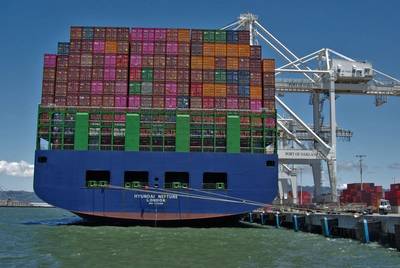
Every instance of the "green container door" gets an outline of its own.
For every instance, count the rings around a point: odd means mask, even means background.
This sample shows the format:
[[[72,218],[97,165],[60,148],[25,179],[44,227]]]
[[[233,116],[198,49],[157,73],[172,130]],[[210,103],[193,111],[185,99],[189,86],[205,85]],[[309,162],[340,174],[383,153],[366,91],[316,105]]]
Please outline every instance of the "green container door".
[[[221,83],[225,84],[226,82],[226,71],[224,70],[215,70],[215,83]]]
[[[190,119],[189,115],[185,115],[179,114],[181,115],[177,115],[176,122],[176,152],[189,152],[190,150]]]
[[[240,151],[240,120],[239,116],[235,115],[228,115],[227,120],[227,152],[230,153],[239,153]]]
[[[226,31],[221,30],[217,30],[216,32],[215,30],[215,42],[218,43],[226,43]]]
[[[125,141],[125,151],[139,151],[140,128],[140,118],[139,114],[129,114],[129,112],[126,116],[126,120]]]
[[[75,150],[88,150],[88,121],[89,117],[88,113],[76,113],[75,126],[74,147]]]
[[[129,94],[132,95],[137,95],[141,94],[141,83],[139,82],[130,82],[129,85]]]
[[[204,30],[203,33],[203,42],[207,43],[211,43],[215,42],[215,31],[211,30]]]

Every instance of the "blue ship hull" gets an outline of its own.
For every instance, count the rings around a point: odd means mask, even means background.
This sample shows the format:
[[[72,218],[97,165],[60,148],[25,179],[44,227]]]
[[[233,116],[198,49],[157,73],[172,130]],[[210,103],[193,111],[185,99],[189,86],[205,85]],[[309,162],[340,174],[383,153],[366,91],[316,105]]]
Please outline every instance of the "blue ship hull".
[[[68,210],[84,218],[98,220],[116,221],[163,222],[201,221],[228,219],[234,219],[265,204],[270,204],[277,195],[278,160],[276,154],[271,155],[243,153],[238,154],[216,153],[138,152],[106,151],[77,151],[37,150],[35,156],[34,189],[36,194],[43,200],[57,207]],[[149,184],[147,188],[135,189],[124,189],[124,172],[132,170],[149,171]],[[189,172],[189,189],[169,190],[164,189],[165,172]],[[203,190],[203,172],[222,172],[227,174],[227,189],[219,190]],[[85,176],[87,170],[105,170],[110,171],[110,186],[99,188],[87,188]],[[157,185],[159,189],[152,188]]]

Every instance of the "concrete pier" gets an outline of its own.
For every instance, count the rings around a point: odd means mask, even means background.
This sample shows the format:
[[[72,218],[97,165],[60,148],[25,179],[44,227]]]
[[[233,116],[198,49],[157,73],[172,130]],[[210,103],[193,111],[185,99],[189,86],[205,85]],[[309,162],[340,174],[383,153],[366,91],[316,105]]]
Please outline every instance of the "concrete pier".
[[[361,243],[378,242],[384,246],[396,248],[400,251],[400,214],[393,214],[383,215],[375,214],[371,215],[349,214],[309,213],[311,212],[280,212],[273,211],[269,212],[251,212],[251,221],[254,223],[269,225],[279,228],[280,227],[289,228],[298,231],[317,233],[329,237],[338,237],[354,239],[363,242]]]

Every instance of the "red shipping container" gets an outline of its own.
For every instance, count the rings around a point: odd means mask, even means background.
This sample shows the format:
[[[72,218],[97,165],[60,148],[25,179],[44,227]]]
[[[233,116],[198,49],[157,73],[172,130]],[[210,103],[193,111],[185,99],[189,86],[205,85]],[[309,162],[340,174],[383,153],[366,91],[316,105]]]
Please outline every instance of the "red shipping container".
[[[124,81],[116,81],[115,86],[115,94],[118,95],[126,95],[128,92],[128,83]]]
[[[116,63],[116,67],[119,68],[128,68],[129,64],[129,56],[127,55],[117,55]]]
[[[98,94],[102,94],[103,92],[103,82],[101,81],[91,81],[91,94],[97,95]]]
[[[176,108],[177,103],[177,99],[176,96],[166,96],[165,99],[165,108]]]
[[[168,42],[166,44],[166,54],[169,55],[177,55],[178,53],[178,43],[174,43]]]
[[[57,64],[57,55],[53,54],[45,54],[44,57],[44,67],[47,68],[55,68]]]
[[[130,76],[129,80],[132,81],[141,81],[141,76],[142,72],[141,68],[130,68]]]
[[[129,41],[129,28],[125,28],[126,27],[122,28],[118,28],[117,31],[117,40],[124,41]]]
[[[69,53],[80,53],[81,51],[81,41],[79,40],[70,40],[70,44]]]
[[[133,108],[140,108],[140,96],[129,96],[128,103],[128,107]]]
[[[90,98],[90,106],[101,107],[102,105],[102,95],[91,95]]]
[[[250,59],[250,71],[257,72],[262,72],[262,63],[260,59]]]
[[[104,65],[104,58],[105,58],[103,54],[93,54],[92,59],[92,63],[93,67],[103,67]]]
[[[68,94],[73,93],[71,94],[75,94],[79,92],[79,82],[77,81],[68,81],[67,90]]]
[[[176,82],[177,78],[177,70],[175,69],[166,69],[166,81],[171,82]]]
[[[194,97],[201,97],[202,95],[202,83],[191,83],[190,88],[190,95]],[[196,108],[200,108],[202,107],[198,107]]]
[[[239,60],[239,70],[249,70],[250,68],[250,60],[251,59],[247,58],[240,57]]]
[[[81,93],[78,97],[78,105],[81,106],[90,106],[90,95],[83,95]]]
[[[155,68],[153,71],[153,80],[156,81],[162,82],[165,81],[165,69],[163,69]]]
[[[112,95],[103,95],[103,105],[101,106],[106,107],[114,107],[114,96]]]
[[[106,36],[105,34],[106,40],[108,40],[113,41],[117,39],[117,28],[113,27],[107,27],[106,30]]]
[[[239,98],[239,109],[244,110],[249,110],[250,108],[250,100],[247,98]]]
[[[92,77],[91,74],[92,76],[92,71],[91,67],[81,67],[80,72],[80,80],[83,81],[90,81]]]
[[[142,67],[151,68],[154,66],[154,59],[153,55],[145,55],[143,56],[142,57]]]
[[[204,97],[202,103],[203,101],[203,108],[206,109],[213,109],[215,107],[214,98],[212,97]]]
[[[89,40],[82,40],[81,43],[81,52],[84,52],[89,53],[93,52],[93,41]]]
[[[190,108],[193,109],[201,109],[202,107],[202,97],[191,97],[190,100]]]
[[[169,28],[168,30],[167,28],[166,39],[167,41],[172,42],[177,42],[178,40],[178,29],[173,29]]]
[[[181,55],[189,56],[190,54],[190,43],[178,43],[178,54]]]
[[[95,67],[92,70],[92,79],[95,80],[103,80],[103,68]]]
[[[186,56],[178,56],[178,60],[177,62],[178,68],[187,69],[191,68],[190,67],[190,57]]]
[[[58,82],[57,84],[56,82],[55,89],[55,96],[66,96],[67,94],[67,83],[65,82]]]
[[[48,81],[44,80],[42,83],[42,95],[54,95],[55,85],[54,81]]]
[[[69,106],[78,106],[78,95],[74,95],[68,94],[66,98],[66,105]]]
[[[165,55],[166,53],[166,43],[164,42],[155,42],[154,45],[154,54],[161,55]]]
[[[154,28],[154,40],[157,41],[166,41],[166,34],[167,30],[165,29],[156,28],[155,30]]]
[[[142,54],[145,55],[153,55],[154,53],[154,43],[152,42],[144,42],[142,46]]]
[[[56,76],[56,72],[55,68],[44,68],[43,71],[43,80],[47,80],[54,81]]]
[[[166,83],[165,92],[166,90],[166,95],[175,96],[177,95],[177,84],[175,83],[168,83],[170,82]],[[171,108],[170,106],[169,108]]]
[[[251,47],[250,45],[250,58],[253,59],[261,59],[261,46],[256,46],[252,45]]]
[[[177,68],[178,62],[178,57],[176,56],[172,56],[168,55],[170,56],[166,56],[166,67],[169,68]]]
[[[131,55],[135,54],[138,55],[142,54],[142,42],[137,42],[137,41],[135,42],[130,42],[130,53]]]
[[[228,97],[227,100],[227,109],[238,109],[238,98]]]
[[[58,55],[57,58],[57,68],[67,68],[68,66],[68,57],[69,59],[68,55]]]
[[[46,106],[49,105],[54,104],[54,95],[42,95],[41,100],[41,104]]]
[[[188,83],[189,81],[190,71],[187,69],[178,69],[177,76],[177,80],[181,82],[184,82]]]
[[[129,52],[129,42],[123,41],[117,41],[117,53],[119,54],[123,54],[127,55]]]
[[[164,95],[165,93],[165,83],[163,82],[154,82],[153,85],[153,94],[156,95]]]
[[[202,77],[203,78],[202,70],[193,70],[192,68],[191,73],[191,82],[197,82],[201,83],[203,81]]]
[[[227,96],[236,97],[238,97],[238,85],[228,84],[227,85]]]
[[[115,83],[111,81],[107,81],[103,82],[103,88],[104,94],[114,94],[115,92]]]
[[[226,109],[226,98],[221,98],[217,97],[219,98],[215,98],[215,108],[218,109]]]
[[[180,96],[189,96],[189,83],[178,83],[177,86],[177,94]],[[181,81],[183,80],[178,80]]]
[[[265,118],[265,126],[268,128],[275,128],[276,124],[276,120],[273,118]]]
[[[164,108],[164,96],[161,96],[153,95],[153,99],[152,102],[153,100],[152,107],[155,108]]]
[[[81,39],[82,37],[82,27],[76,26],[71,26],[70,29],[70,38],[73,39]]]
[[[68,70],[68,81],[70,81],[79,80],[80,76],[80,68],[76,67],[69,67]]]
[[[225,57],[216,57],[215,60],[215,68],[218,69],[226,69],[227,67],[227,61]]]
[[[89,94],[91,89],[91,82],[87,81],[81,81],[79,84],[79,93]]]
[[[116,69],[116,80],[120,80],[127,81],[128,79],[128,70],[124,68],[120,68]]]
[[[54,99],[54,104],[57,106],[66,106],[66,97],[64,96],[55,96]]]
[[[69,57],[68,62],[70,67],[78,67],[80,66],[80,62],[81,56],[80,54],[69,54]]]
[[[154,58],[154,64],[153,62],[154,68],[165,68],[165,64],[166,58],[164,55],[155,55]]]
[[[115,96],[114,108],[115,107],[122,108],[127,107],[127,99],[126,95],[122,96]]]
[[[67,68],[63,68],[59,67],[61,68],[57,68],[56,77],[56,81],[59,82],[66,82],[68,79],[68,70]]]

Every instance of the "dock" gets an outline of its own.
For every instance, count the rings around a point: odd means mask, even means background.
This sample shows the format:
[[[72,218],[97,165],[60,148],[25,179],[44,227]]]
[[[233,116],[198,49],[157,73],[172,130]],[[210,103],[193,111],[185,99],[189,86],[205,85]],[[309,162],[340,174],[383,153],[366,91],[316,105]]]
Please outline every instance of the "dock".
[[[291,211],[258,211],[247,214],[245,221],[255,224],[268,225],[278,228],[287,228],[297,232],[298,231],[314,233],[320,234],[326,237],[339,238],[347,238],[357,240],[363,243],[376,242],[386,247],[395,248],[400,251],[400,214],[395,214],[381,215],[377,214],[367,215],[347,213],[342,213],[334,214],[321,212]]]

